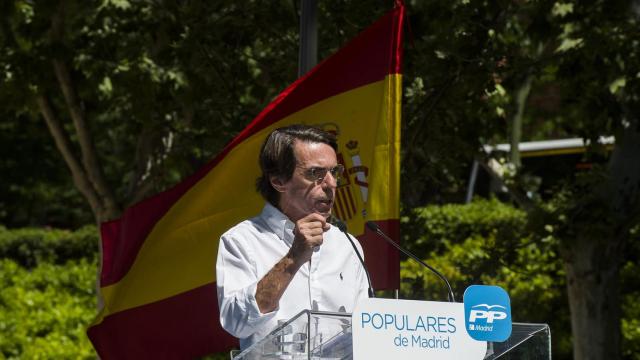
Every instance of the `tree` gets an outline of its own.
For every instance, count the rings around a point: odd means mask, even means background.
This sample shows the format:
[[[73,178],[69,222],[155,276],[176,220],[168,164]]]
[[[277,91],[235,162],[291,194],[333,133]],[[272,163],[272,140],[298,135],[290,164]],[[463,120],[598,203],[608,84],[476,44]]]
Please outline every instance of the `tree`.
[[[575,183],[566,185],[544,211],[563,241],[562,253],[565,264],[574,338],[574,356],[580,359],[615,359],[621,357],[620,267],[632,235],[631,230],[640,223],[640,149],[640,124],[637,111],[639,107],[637,70],[640,66],[638,42],[638,15],[632,12],[631,2],[596,3],[588,9],[576,6],[567,8],[567,13],[561,22],[565,30],[563,42],[559,48],[558,71],[554,83],[560,84],[564,117],[563,125],[590,142],[593,156],[602,151],[597,140],[602,135],[614,134],[616,144],[606,165],[594,167],[591,171],[578,175]],[[589,17],[594,12],[602,15],[594,19]],[[574,44],[568,48],[564,51],[562,44]],[[601,325],[593,328],[594,322]]]
[[[502,2],[498,5],[469,1],[454,2],[450,5],[434,1],[413,4],[413,31],[425,41],[415,45],[432,56],[415,57],[413,70],[420,73],[408,78],[419,79],[407,90],[409,114],[405,134],[411,133],[405,152],[405,170],[411,189],[409,203],[414,199],[428,197],[429,190],[424,188],[424,178],[431,180],[425,185],[463,186],[460,158],[470,160],[481,144],[506,138],[505,131],[523,113],[525,128],[536,126],[541,116],[555,133],[581,137],[590,143],[587,157],[596,157],[604,151],[597,141],[600,136],[615,135],[616,144],[608,163],[566,179],[550,201],[534,202],[518,196],[518,201],[527,209],[532,226],[541,237],[548,235],[548,228],[561,240],[571,315],[575,359],[620,359],[620,304],[619,269],[640,209],[640,141],[637,115],[638,103],[638,17],[631,1],[577,3],[548,1],[529,3]],[[522,93],[530,86],[531,94],[524,110]],[[436,175],[427,169],[436,163],[445,170]],[[515,173],[511,187],[517,190],[519,177]]]
[[[208,160],[266,104],[296,73],[289,65],[295,57],[295,13],[285,3],[266,7],[254,3],[216,2],[193,2],[186,4],[168,2],[135,2],[119,1],[96,3],[63,0],[44,4],[21,1],[3,2],[0,60],[2,64],[2,104],[18,122],[17,113],[44,120],[58,150],[70,171],[75,185],[89,204],[97,222],[116,218],[124,208],[175,183]],[[291,18],[291,24],[283,22],[266,25],[272,17]]]

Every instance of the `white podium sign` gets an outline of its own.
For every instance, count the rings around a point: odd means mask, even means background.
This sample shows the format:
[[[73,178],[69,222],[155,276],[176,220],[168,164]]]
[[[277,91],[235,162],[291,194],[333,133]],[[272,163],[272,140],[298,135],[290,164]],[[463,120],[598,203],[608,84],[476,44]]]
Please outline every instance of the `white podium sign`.
[[[462,360],[484,359],[487,349],[487,342],[472,339],[465,329],[465,320],[464,305],[460,303],[383,299],[373,299],[362,300],[356,307],[352,315],[353,345],[353,360],[376,359],[401,359]]]

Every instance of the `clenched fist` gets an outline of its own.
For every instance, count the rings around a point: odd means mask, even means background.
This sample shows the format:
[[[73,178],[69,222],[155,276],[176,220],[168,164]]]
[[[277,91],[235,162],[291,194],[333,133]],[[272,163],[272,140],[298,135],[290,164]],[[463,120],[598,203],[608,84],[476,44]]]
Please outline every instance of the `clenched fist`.
[[[316,213],[312,213],[302,218],[297,221],[294,230],[294,240],[290,251],[290,255],[299,266],[310,260],[315,247],[322,245],[324,232],[329,231],[330,225],[322,215]]]

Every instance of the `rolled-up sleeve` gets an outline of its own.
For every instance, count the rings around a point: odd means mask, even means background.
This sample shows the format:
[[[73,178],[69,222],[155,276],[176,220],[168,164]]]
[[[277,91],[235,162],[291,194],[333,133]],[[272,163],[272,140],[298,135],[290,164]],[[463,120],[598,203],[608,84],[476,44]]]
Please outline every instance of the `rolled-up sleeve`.
[[[257,275],[256,268],[250,248],[241,246],[241,239],[228,233],[220,238],[216,267],[217,292],[221,326],[234,337],[243,338],[250,336],[274,317],[278,309],[265,314],[261,313],[255,298],[256,290],[259,279]]]

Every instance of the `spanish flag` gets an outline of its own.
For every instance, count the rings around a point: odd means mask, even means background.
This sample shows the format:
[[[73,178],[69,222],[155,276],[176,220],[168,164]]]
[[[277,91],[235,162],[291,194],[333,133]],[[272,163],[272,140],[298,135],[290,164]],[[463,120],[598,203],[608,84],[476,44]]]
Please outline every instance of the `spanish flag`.
[[[345,179],[339,184],[334,212],[347,223],[350,232],[360,238],[375,289],[391,289],[399,286],[399,258],[395,250],[365,231],[364,223],[372,219],[386,232],[397,236],[399,232],[399,186],[402,33],[404,7],[400,4],[364,31],[340,50],[287,88],[272,102],[208,164],[173,188],[128,208],[120,219],[102,224],[101,233],[103,252],[100,289],[104,304],[87,333],[101,359],[156,358],[192,358],[237,347],[237,340],[226,334],[219,324],[215,267],[219,236],[233,225],[260,212],[265,202],[253,188],[260,172],[257,159],[261,145],[267,135],[276,128],[297,123],[320,127],[338,135],[338,159],[347,169]]]

